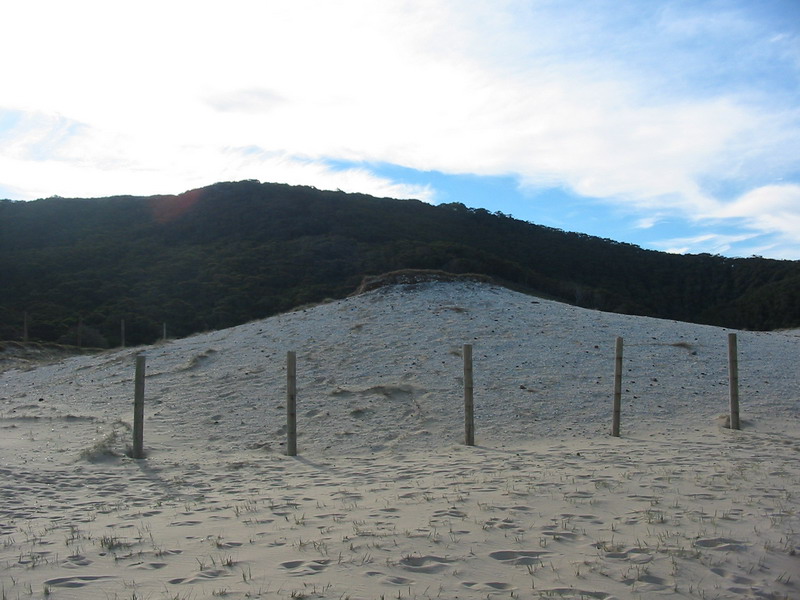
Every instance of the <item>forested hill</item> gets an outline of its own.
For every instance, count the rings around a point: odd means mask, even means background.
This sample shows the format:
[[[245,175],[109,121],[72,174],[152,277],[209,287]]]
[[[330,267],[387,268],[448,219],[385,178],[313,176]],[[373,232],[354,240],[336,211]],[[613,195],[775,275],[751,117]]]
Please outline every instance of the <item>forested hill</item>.
[[[125,319],[127,343],[151,342],[160,335],[165,321],[171,337],[230,326],[328,298],[342,297],[353,291],[365,275],[409,268],[485,274],[506,285],[585,307],[740,328],[769,329],[800,326],[800,261],[779,261],[760,258],[734,259],[708,255],[676,255],[644,250],[636,246],[535,225],[500,214],[453,204],[434,206],[411,200],[396,200],[251,181],[217,184],[175,196],[74,199],[54,198],[29,202],[0,201],[0,339],[21,339],[24,312],[28,314],[30,339],[72,342],[80,318],[84,345],[117,345],[120,340],[120,320]]]

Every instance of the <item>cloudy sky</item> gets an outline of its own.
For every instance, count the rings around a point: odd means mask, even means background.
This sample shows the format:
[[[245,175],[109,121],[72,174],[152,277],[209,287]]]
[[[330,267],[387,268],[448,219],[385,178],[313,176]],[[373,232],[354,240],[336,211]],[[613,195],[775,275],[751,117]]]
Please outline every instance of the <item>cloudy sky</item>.
[[[219,181],[254,179],[482,207],[536,223],[668,251],[800,259],[800,2],[796,0],[225,0],[140,0],[136,2],[5,0],[0,5],[0,198],[24,200],[53,196],[177,193]]]

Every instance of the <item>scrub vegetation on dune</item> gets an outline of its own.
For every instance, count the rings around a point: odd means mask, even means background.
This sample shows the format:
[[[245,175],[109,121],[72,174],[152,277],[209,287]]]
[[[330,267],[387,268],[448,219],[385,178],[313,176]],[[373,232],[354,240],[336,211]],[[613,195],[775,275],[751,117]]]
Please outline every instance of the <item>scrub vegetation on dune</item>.
[[[0,339],[22,340],[26,322],[30,340],[115,348],[125,340],[128,345],[152,343],[164,336],[164,322],[169,338],[229,327],[320,301],[347,297],[366,277],[406,269],[424,269],[487,276],[512,288],[588,308],[746,329],[765,330],[800,326],[800,262],[751,258],[737,259],[708,255],[678,255],[645,250],[632,245],[528,223],[507,215],[450,203],[435,206],[415,200],[396,200],[282,185],[246,181],[217,184],[175,196],[75,199],[57,198],[26,202],[0,201]]]

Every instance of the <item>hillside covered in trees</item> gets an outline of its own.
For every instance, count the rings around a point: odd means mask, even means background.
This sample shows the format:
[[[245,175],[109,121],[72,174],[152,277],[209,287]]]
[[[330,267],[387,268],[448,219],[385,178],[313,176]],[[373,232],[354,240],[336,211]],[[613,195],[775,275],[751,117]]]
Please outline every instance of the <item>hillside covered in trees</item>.
[[[183,336],[197,331],[222,328],[285,311],[298,305],[346,296],[358,286],[364,276],[408,268],[484,274],[509,287],[590,308],[747,329],[770,329],[800,326],[800,261],[782,261],[759,258],[735,259],[709,255],[677,255],[644,250],[636,246],[540,226],[455,203],[435,206],[412,200],[397,200],[252,181],[219,184],[173,196],[78,199],[53,198],[29,202],[0,201],[0,339],[21,340],[26,312],[30,339],[75,343],[80,321],[83,345],[112,346],[120,343],[123,318],[128,344],[152,342],[159,337],[166,321],[170,336]]]

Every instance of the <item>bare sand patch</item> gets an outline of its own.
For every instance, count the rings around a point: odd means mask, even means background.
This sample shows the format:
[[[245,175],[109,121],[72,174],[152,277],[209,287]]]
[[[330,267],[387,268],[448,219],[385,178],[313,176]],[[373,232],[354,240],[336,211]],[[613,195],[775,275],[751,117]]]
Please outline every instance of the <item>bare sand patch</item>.
[[[27,370],[12,369],[0,374],[0,595],[5,598],[582,598],[798,598],[800,447],[796,365],[800,338],[790,333],[740,333],[743,431],[721,428],[716,420],[726,407],[725,329],[580,310],[479,283],[420,284],[401,293],[390,288],[224,331],[141,349],[77,357]],[[145,438],[148,459],[136,461],[126,456],[132,407],[134,355],[141,350],[148,356]],[[460,344],[475,344],[476,447],[462,446]],[[298,352],[298,457],[285,457],[285,351]],[[626,338],[622,438],[609,437],[614,336]]]

